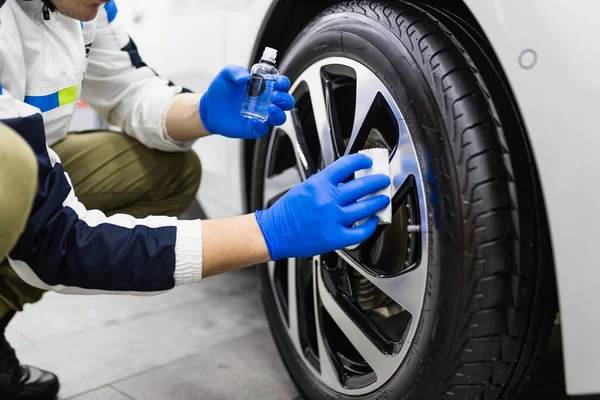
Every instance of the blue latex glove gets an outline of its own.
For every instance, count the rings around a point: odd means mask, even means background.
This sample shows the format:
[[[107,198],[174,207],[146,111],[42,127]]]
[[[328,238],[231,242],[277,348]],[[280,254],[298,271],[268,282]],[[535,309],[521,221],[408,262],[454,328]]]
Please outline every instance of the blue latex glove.
[[[390,198],[384,195],[379,195],[366,200],[357,201],[366,196],[390,186],[390,178],[385,175],[372,175],[353,180],[345,184],[341,183],[355,171],[372,167],[372,160],[364,154],[352,154],[341,158],[320,172],[293,188],[268,209],[256,211],[256,219],[265,239],[271,259],[274,261],[285,258],[303,258],[325,253],[363,242],[373,234],[379,220],[374,214],[389,205]],[[366,222],[353,228],[352,224],[367,218]]]
[[[261,122],[243,117],[240,113],[246,93],[246,86],[250,76],[248,70],[240,66],[230,65],[222,70],[212,82],[200,102],[200,116],[203,124],[208,132],[232,138],[251,139],[259,138],[267,134],[272,126],[279,126],[285,123],[286,117],[284,111],[291,110],[295,104],[295,99],[287,92],[290,88],[290,80],[284,76],[278,76],[271,98],[272,103],[269,107],[269,116],[267,122]]]

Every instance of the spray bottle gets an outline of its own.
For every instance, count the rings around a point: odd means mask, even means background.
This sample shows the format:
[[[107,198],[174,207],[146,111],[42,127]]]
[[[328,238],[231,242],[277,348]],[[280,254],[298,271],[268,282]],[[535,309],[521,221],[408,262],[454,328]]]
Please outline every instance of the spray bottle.
[[[277,54],[277,50],[269,47],[266,47],[260,61],[251,68],[249,81],[247,85],[246,94],[241,112],[241,115],[247,118],[254,119],[265,122],[268,118],[268,108],[271,103],[271,96],[279,73],[275,66]]]

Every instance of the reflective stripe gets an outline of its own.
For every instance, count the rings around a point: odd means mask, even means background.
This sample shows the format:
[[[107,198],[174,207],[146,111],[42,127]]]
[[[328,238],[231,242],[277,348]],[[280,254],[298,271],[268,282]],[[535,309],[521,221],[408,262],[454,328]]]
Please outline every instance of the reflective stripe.
[[[41,112],[46,112],[59,107],[74,103],[77,99],[78,86],[75,85],[51,94],[40,96],[25,96],[24,102],[40,109]]]
[[[115,0],[111,0],[110,2],[104,5],[105,10],[107,14],[107,18],[109,23],[113,21],[115,18],[117,14],[118,10],[116,5]]]
[[[77,99],[78,86],[76,85],[71,87],[63,89],[58,92],[58,97],[59,105],[62,106],[70,104],[75,102]]]

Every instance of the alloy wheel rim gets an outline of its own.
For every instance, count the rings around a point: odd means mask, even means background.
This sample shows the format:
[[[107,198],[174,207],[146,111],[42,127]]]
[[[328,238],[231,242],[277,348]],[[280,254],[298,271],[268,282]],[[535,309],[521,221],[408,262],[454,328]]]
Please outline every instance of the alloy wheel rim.
[[[395,242],[383,244],[398,224],[379,227],[373,238],[357,247],[307,259],[291,259],[268,263],[269,280],[279,313],[293,347],[312,374],[335,392],[350,395],[370,393],[380,388],[397,372],[406,356],[419,324],[427,282],[428,260],[428,211],[421,169],[411,134],[401,112],[388,88],[368,67],[354,60],[341,57],[330,57],[312,64],[293,82],[290,92],[300,101],[307,96],[311,101],[305,114],[316,132],[310,141],[304,120],[297,109],[287,113],[287,121],[271,135],[266,161],[262,207],[267,207],[292,188],[343,155],[357,152],[374,137],[375,143],[387,146],[390,151],[394,221],[399,221],[405,259],[407,265],[380,270],[379,265],[386,262],[371,260],[378,247],[393,246]],[[382,329],[384,319],[379,317],[380,310],[366,310],[361,305],[372,304],[375,295],[396,313]],[[275,169],[281,140],[286,140],[288,152],[283,157],[288,168]],[[385,119],[385,137],[379,141],[375,126]],[[357,300],[357,293],[366,294],[367,302]],[[340,98],[346,109],[339,109]],[[318,152],[314,148],[315,138],[318,143]],[[347,90],[355,94],[347,97]],[[357,279],[361,285],[352,285]]]

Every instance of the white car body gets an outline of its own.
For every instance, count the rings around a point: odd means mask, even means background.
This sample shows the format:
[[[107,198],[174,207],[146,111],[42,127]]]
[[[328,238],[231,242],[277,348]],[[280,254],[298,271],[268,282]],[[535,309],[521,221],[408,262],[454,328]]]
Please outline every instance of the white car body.
[[[600,169],[599,157],[600,137],[596,136],[597,114],[600,110],[600,55],[593,40],[597,36],[597,16],[600,12],[600,2],[593,0],[464,0],[491,42],[508,78],[522,114],[536,158],[549,219],[558,285],[567,389],[570,395],[600,393],[600,347],[597,340],[600,329],[600,315],[595,308],[600,302],[600,269],[593,250],[600,235],[600,217],[596,211],[600,200],[600,190],[594,188]],[[253,61],[253,50],[262,25],[274,0],[165,0],[149,2],[142,0],[127,0],[119,3],[120,12],[145,61],[159,73],[195,91],[203,91],[221,68],[230,62],[248,67]],[[246,212],[243,142],[219,137],[200,139],[194,147],[203,162],[203,178],[198,198],[209,218],[239,215]]]

